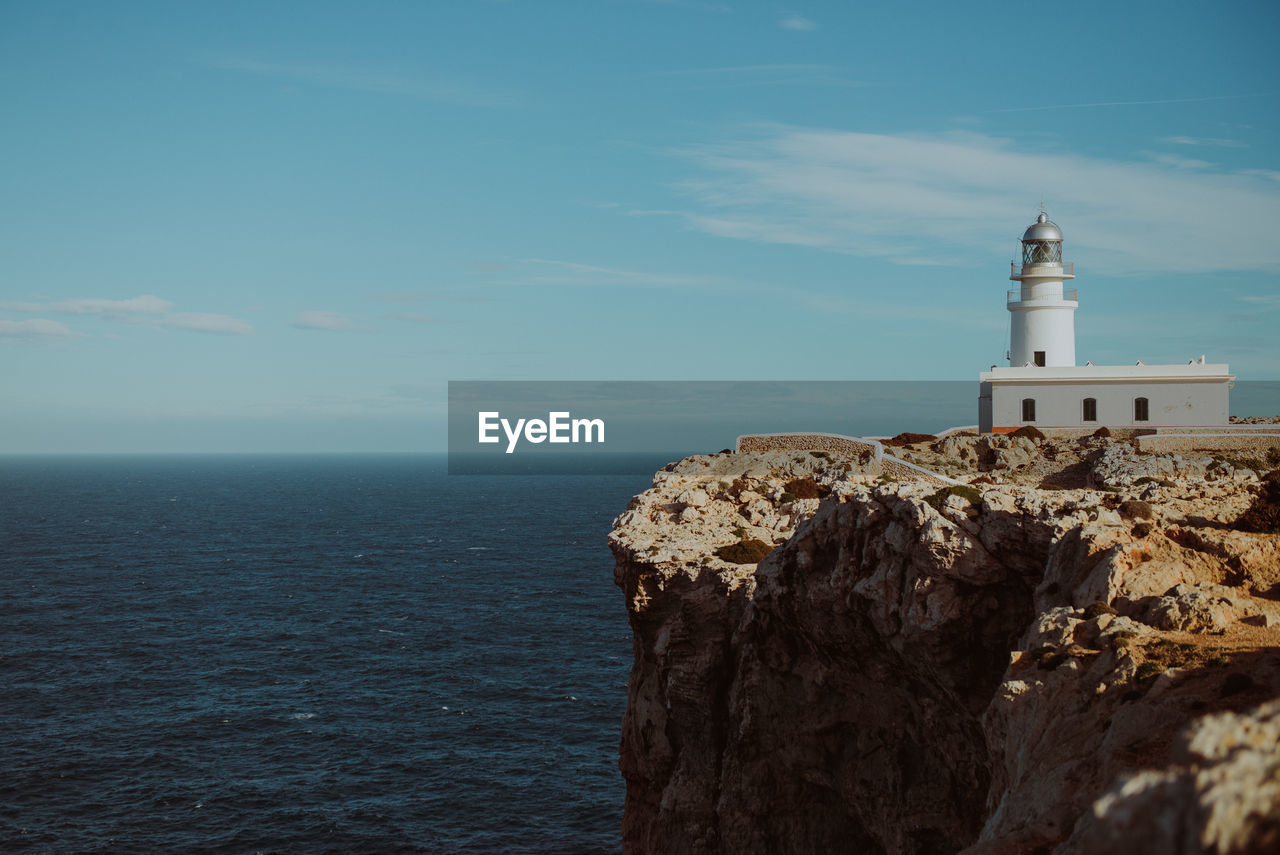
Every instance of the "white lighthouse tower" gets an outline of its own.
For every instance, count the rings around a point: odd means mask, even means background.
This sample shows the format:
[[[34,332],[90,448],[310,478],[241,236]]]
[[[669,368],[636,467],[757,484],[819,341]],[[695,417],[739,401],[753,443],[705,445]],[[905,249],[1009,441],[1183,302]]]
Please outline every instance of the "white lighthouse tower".
[[[1021,238],[1021,260],[1012,262],[1010,278],[1021,286],[1008,292],[1006,305],[1010,315],[1010,367],[993,367],[979,374],[978,425],[980,433],[1010,433],[1026,426],[1073,435],[1091,433],[1102,427],[1131,430],[1144,437],[1166,428],[1222,431],[1229,423],[1229,394],[1234,378],[1227,364],[1209,364],[1203,356],[1181,364],[1096,365],[1091,361],[1082,366],[1075,365],[1074,312],[1078,306],[1076,290],[1063,291],[1064,281],[1074,279],[1072,265],[1062,263],[1062,231],[1042,212]]]
[[[1019,288],[1008,291],[1007,308],[1011,315],[1010,367],[1035,366],[1062,367],[1075,365],[1074,312],[1078,306],[1076,290],[1064,291],[1063,282],[1074,278],[1072,265],[1062,263],[1062,232],[1042,211],[1035,222],[1026,229],[1021,240],[1021,263],[1012,261],[1010,279],[1021,283]]]

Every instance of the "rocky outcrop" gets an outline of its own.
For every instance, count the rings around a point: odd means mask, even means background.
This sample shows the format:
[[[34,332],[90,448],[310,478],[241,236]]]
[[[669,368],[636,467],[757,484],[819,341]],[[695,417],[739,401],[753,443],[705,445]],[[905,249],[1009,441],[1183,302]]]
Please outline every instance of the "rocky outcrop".
[[[617,521],[610,542],[634,633],[634,659],[619,762],[627,784],[623,848],[630,853],[941,852],[1091,852],[1120,833],[1135,841],[1161,823],[1186,851],[1247,851],[1274,833],[1280,802],[1269,783],[1266,735],[1278,717],[1271,700],[1280,692],[1280,537],[1226,527],[1248,509],[1259,485],[1231,480],[1148,481],[1121,492],[984,485],[983,490],[888,480],[855,461],[816,451],[698,456],[668,466]],[[750,552],[734,546],[755,541],[772,550],[758,565],[731,563]],[[1022,442],[983,451],[1006,453]]]

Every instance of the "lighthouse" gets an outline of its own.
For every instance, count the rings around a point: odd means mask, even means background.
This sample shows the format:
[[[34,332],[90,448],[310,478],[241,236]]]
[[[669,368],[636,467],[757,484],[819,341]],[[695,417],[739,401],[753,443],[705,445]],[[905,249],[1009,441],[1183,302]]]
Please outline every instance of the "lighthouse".
[[[1064,264],[1062,257],[1062,231],[1042,211],[1035,222],[1026,229],[1021,240],[1021,261],[1011,261],[1010,280],[1019,282],[1021,287],[1007,291],[1007,308],[1011,315],[1009,366],[1067,367],[1075,365],[1074,312],[1078,306],[1076,289],[1064,291],[1064,281],[1074,279],[1072,264]]]
[[[980,433],[1011,432],[1029,426],[1070,436],[1091,433],[1102,426],[1147,434],[1164,429],[1221,430],[1229,421],[1229,394],[1234,378],[1227,364],[1208,363],[1203,355],[1184,364],[1148,364],[1140,359],[1128,365],[1076,365],[1073,316],[1078,305],[1076,289],[1064,290],[1064,282],[1075,278],[1072,265],[1062,262],[1062,230],[1042,211],[1021,237],[1019,259],[1011,262],[1010,279],[1020,286],[1007,292],[1006,306],[1010,317],[1009,367],[993,366],[979,375],[978,423]]]

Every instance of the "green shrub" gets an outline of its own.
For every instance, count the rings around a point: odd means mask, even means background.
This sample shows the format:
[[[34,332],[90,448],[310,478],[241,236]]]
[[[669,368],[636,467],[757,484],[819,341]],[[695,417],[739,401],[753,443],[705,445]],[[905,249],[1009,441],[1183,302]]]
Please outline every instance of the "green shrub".
[[[794,494],[790,492],[784,491],[781,495],[780,502],[784,504],[794,502],[797,498]]]
[[[1091,619],[1096,618],[1104,614],[1117,615],[1117,610],[1104,601],[1097,601],[1087,606],[1084,613],[1086,619]]]
[[[812,499],[824,497],[830,493],[830,489],[820,485],[811,477],[793,479],[784,485],[784,490],[795,497],[802,499]]]
[[[823,451],[816,451],[812,450],[808,453],[813,457],[819,459],[824,459],[828,457],[830,453]]]
[[[1152,519],[1154,515],[1152,507],[1148,502],[1137,500],[1126,500],[1121,502],[1118,509],[1121,517],[1127,519]]]
[[[773,547],[757,539],[749,539],[717,548],[715,552],[716,556],[726,562],[740,565],[747,564],[756,564],[772,551]]]
[[[1128,630],[1120,630],[1109,635],[1110,644],[1117,649],[1123,649],[1129,647],[1136,637],[1136,633]]]
[[[1054,651],[1046,653],[1039,658],[1037,664],[1041,670],[1054,670],[1068,658],[1065,654],[1057,651]]]
[[[971,485],[949,485],[926,497],[925,502],[940,512],[947,497],[954,495],[960,496],[969,502],[971,506],[977,507],[981,506],[981,491]]]
[[[904,432],[889,439],[881,441],[883,445],[898,447],[924,442],[932,442],[937,440],[936,436],[928,434]]]
[[[1233,523],[1237,530],[1264,533],[1280,533],[1280,468],[1268,473],[1262,480],[1262,489],[1250,507]]]
[[[1011,433],[1013,437],[1027,438],[1035,440],[1046,440],[1046,435],[1037,428],[1031,425],[1026,425]]]
[[[1145,679],[1159,675],[1165,671],[1164,666],[1157,662],[1151,661],[1141,663],[1138,668],[1136,674],[1137,679]]]

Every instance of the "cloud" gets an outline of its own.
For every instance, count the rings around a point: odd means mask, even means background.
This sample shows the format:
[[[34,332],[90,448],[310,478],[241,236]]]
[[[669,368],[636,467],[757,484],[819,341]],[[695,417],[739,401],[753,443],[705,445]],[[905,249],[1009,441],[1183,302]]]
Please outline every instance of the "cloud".
[[[1152,153],[1151,158],[1156,162],[1179,169],[1203,169],[1215,166],[1214,163],[1200,159],[1182,157],[1181,155],[1166,153]]]
[[[1280,295],[1270,294],[1265,295],[1248,295],[1242,296],[1238,299],[1258,307],[1262,310],[1280,309]]]
[[[1173,144],[1193,146],[1211,146],[1235,148],[1244,148],[1248,145],[1238,140],[1219,138],[1203,138],[1184,136],[1165,137],[1163,141]]]
[[[409,97],[422,100],[488,108],[508,108],[528,105],[528,98],[517,98],[459,78],[411,73],[407,74],[383,70],[328,64],[264,62],[241,57],[224,57],[214,59],[206,64],[221,70],[330,88]]]
[[[803,63],[776,63],[748,65],[707,67],[683,69],[672,69],[646,72],[639,76],[650,77],[683,76],[697,76],[757,74],[785,74],[792,75],[799,74],[832,73],[841,72],[846,69],[836,65]]]
[[[469,295],[447,294],[428,292],[420,292],[400,291],[398,292],[382,292],[364,295],[366,299],[379,302],[396,303],[407,303],[433,301],[477,303],[490,302],[492,298]],[[494,266],[494,271],[507,270],[507,265]]]
[[[575,262],[534,258],[524,260],[528,264],[543,268],[545,272],[531,272],[526,276],[509,284],[594,286],[669,287],[700,287],[717,289],[734,286],[732,282],[719,276],[700,274],[670,273],[660,273],[603,267]]]
[[[245,335],[254,333],[253,327],[245,321],[227,315],[204,313],[172,313],[163,318],[162,322],[166,327],[219,334]]]
[[[251,334],[254,330],[247,322],[227,315],[199,313],[174,312],[174,302],[151,295],[141,295],[136,297],[120,300],[88,298],[26,302],[0,303],[0,310],[28,313],[47,313],[94,317],[102,320],[224,334]]]
[[[79,315],[88,315],[116,319],[135,317],[141,315],[163,315],[172,310],[174,303],[151,295],[141,295],[137,297],[121,300],[97,299],[73,299],[54,301],[19,303],[0,303],[0,309],[22,312],[43,312]]]
[[[1042,196],[1066,233],[1068,252],[1087,249],[1092,267],[1114,273],[1201,272],[1212,270],[1280,271],[1280,252],[1271,233],[1280,216],[1280,193],[1268,177],[1244,173],[1189,169],[1160,162],[1115,160],[1016,146],[1009,140],[966,132],[926,135],[885,135],[768,125],[753,128],[751,137],[718,145],[697,146],[678,152],[699,167],[698,175],[677,187],[693,204],[679,214],[694,229],[730,238],[814,247],[858,255],[884,257],[899,263],[979,263],[1007,252]]]
[[[308,310],[300,313],[293,323],[296,328],[315,330],[353,332],[368,332],[370,328],[361,323],[351,316],[332,311]]]
[[[1191,103],[1259,97],[1259,93],[1241,94],[1188,98],[1114,101],[1032,106],[987,110],[986,113],[1003,113],[1103,107],[1159,105]]]
[[[39,318],[34,318],[20,321],[0,320],[0,337],[28,339],[43,338],[57,338],[78,337],[82,334],[73,331],[60,322]]]
[[[816,29],[816,23],[809,19],[796,15],[792,15],[779,21],[780,28],[796,31],[811,31]]]
[[[1246,169],[1238,171],[1243,175],[1255,175],[1276,182],[1280,182],[1280,171],[1276,170],[1262,169]]]
[[[725,4],[718,3],[702,2],[699,0],[642,0],[645,2],[660,5],[714,12],[726,13],[731,11],[731,7]]]
[[[681,78],[681,89],[719,89],[774,85],[833,86],[851,88],[882,86],[879,82],[860,80],[851,77],[849,69],[840,65],[805,63],[774,63],[767,64],[671,69],[640,73],[637,77],[654,79],[669,78]]]
[[[387,319],[404,321],[424,324],[437,323],[438,319],[433,316],[417,312],[393,312],[384,314],[383,317]]]

